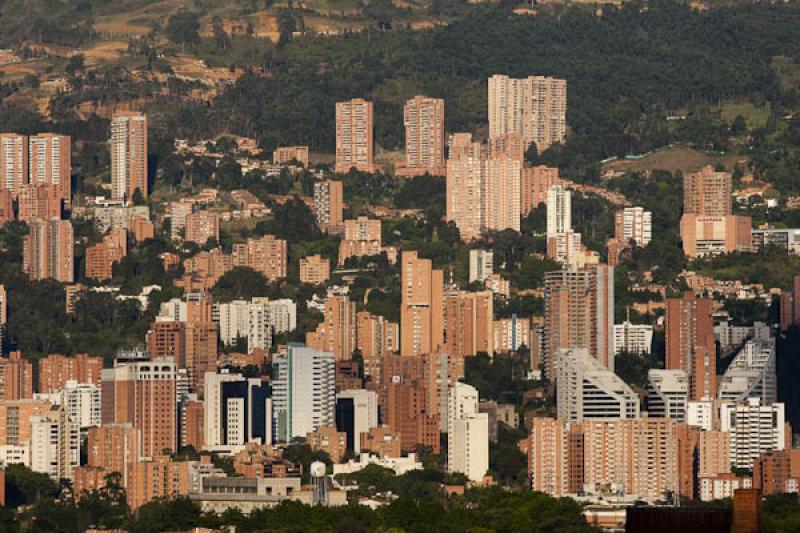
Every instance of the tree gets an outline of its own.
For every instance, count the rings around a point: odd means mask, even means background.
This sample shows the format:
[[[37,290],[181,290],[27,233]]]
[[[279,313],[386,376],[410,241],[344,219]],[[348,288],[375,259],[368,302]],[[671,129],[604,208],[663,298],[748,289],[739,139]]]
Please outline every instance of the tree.
[[[83,54],[76,54],[71,56],[65,68],[65,72],[70,76],[75,76],[79,72],[85,72],[85,66],[84,62],[85,58]]]
[[[291,9],[289,8],[279,10],[277,19],[279,32],[279,39],[277,45],[278,48],[282,48],[291,41],[292,36],[295,31],[297,31],[297,26]]]
[[[212,30],[215,43],[218,49],[227,49],[231,43],[230,38],[224,28],[222,19],[218,16],[214,16],[212,23]]]
[[[526,162],[534,166],[539,164],[539,152],[537,146],[535,142],[532,142],[526,150],[524,156]]]
[[[167,37],[173,42],[181,45],[185,52],[186,45],[192,46],[198,44],[200,40],[199,33],[200,24],[199,23],[199,17],[197,13],[185,10],[180,10],[168,19],[166,30]]]
[[[746,122],[743,116],[737,115],[734,120],[731,126],[730,130],[732,135],[737,135],[735,136],[741,135],[746,132],[747,128]]]

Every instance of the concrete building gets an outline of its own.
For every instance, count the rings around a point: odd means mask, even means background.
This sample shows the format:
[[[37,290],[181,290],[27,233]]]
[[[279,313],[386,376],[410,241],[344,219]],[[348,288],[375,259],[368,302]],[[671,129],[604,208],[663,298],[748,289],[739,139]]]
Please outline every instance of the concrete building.
[[[41,280],[51,278],[63,283],[70,283],[74,282],[73,249],[74,241],[73,228],[71,222],[66,220],[33,220],[28,223],[29,233],[24,237],[23,248],[23,270],[31,280]]]
[[[516,79],[503,75],[494,75],[488,79],[488,103],[489,137],[495,137],[503,134],[514,133],[521,134],[526,144],[535,143],[540,153],[555,143],[563,142],[566,132],[567,86],[566,80],[540,76],[531,76],[521,79]]]
[[[139,189],[144,198],[148,198],[148,128],[146,115],[142,113],[126,111],[116,113],[112,119],[111,126],[110,150],[111,154],[111,177],[112,197],[119,199],[132,199],[136,190]]]
[[[489,469],[489,450],[488,417],[487,413],[472,413],[455,419],[452,431],[448,436],[448,471],[452,473],[463,473],[472,482],[481,482]]]
[[[330,279],[330,260],[319,255],[319,254],[305,257],[300,259],[299,266],[299,276],[301,283],[306,283],[314,285],[319,285],[323,284]]]
[[[454,290],[449,290],[444,295],[444,326],[443,349],[452,358],[460,358],[469,357],[481,352],[492,355],[494,346],[493,321],[493,295],[491,291],[470,292]]]
[[[687,292],[680,298],[668,298],[666,308],[666,369],[681,369],[687,372],[690,380],[689,400],[713,399],[717,394],[716,373],[716,348],[712,320],[712,300],[703,298],[698,298],[691,292]]]
[[[324,180],[314,184],[314,211],[317,224],[323,231],[334,232],[341,231],[341,227],[343,223],[343,208],[344,204],[343,189],[343,181]]]
[[[339,266],[343,266],[348,258],[353,257],[375,256],[380,254],[385,249],[382,247],[381,226],[381,220],[372,220],[360,215],[357,219],[345,220],[344,225],[344,238],[340,243],[338,261]]]
[[[362,436],[368,434],[374,428],[378,427],[378,396],[375,391],[362,389],[341,390],[337,395],[335,417],[337,430],[346,434],[346,448],[357,454],[361,453]]]
[[[545,299],[544,327],[542,343],[542,357],[546,376],[551,379],[556,375],[556,360],[560,350],[571,348],[584,348],[602,365],[613,371],[613,345],[612,341],[614,308],[614,283],[613,268],[605,265],[591,265],[579,270],[562,270],[545,273]]]
[[[273,163],[277,165],[286,165],[293,161],[296,161],[306,168],[309,166],[309,146],[287,146],[285,147],[277,147],[273,152]]]
[[[624,381],[590,355],[586,348],[579,349],[565,349],[560,351],[558,360],[557,383],[557,405],[558,419],[570,422],[580,422],[584,420],[604,420],[631,419],[639,417],[639,397]]]
[[[513,352],[519,350],[523,345],[531,350],[531,322],[530,318],[524,317],[518,317],[513,313],[511,318],[505,319],[495,320],[493,325],[494,343],[494,352],[499,353]]]
[[[108,472],[116,472],[120,474],[123,486],[128,486],[130,480],[131,470],[140,457],[138,445],[141,441],[140,430],[134,428],[132,424],[113,424],[90,428],[87,433],[87,466],[95,468],[101,468]]]
[[[570,432],[565,422],[553,418],[535,417],[532,421],[532,426],[529,438],[528,449],[528,472],[532,490],[543,492],[554,497],[559,497],[582,490],[582,439],[570,439]],[[574,464],[576,474],[580,469],[580,476],[570,476],[570,468]],[[576,456],[574,461],[569,460],[574,453]],[[571,484],[570,477],[577,478]]]
[[[14,220],[15,219],[12,196],[12,191],[0,187],[0,224],[5,224]]]
[[[433,269],[431,259],[419,259],[416,251],[403,251],[401,261],[401,315],[400,332],[402,336],[400,346],[402,356],[407,356],[433,353],[444,344],[443,305],[444,276],[442,270]]]
[[[478,282],[484,282],[487,278],[493,274],[493,250],[475,249],[471,249],[469,252],[469,283]]]
[[[60,219],[62,215],[62,200],[60,190],[55,186],[44,184],[35,185],[29,184],[25,184],[18,188],[18,220],[24,221],[41,220]]]
[[[520,232],[520,184],[523,164],[522,160],[502,155],[487,159],[485,167],[486,171],[485,190],[486,217],[485,228],[490,231],[502,231],[508,229]]]
[[[598,253],[587,249],[582,243],[582,238],[581,234],[569,229],[567,231],[555,234],[547,238],[547,256],[557,262],[561,263],[565,268],[576,269],[580,269],[590,265],[595,265],[600,263],[600,257]]]
[[[102,417],[103,424],[130,424],[139,431],[140,442],[136,444],[141,457],[154,457],[166,450],[177,451],[177,431],[176,394],[177,369],[174,360],[161,360],[126,362],[115,361],[115,366],[101,371]]]
[[[28,398],[32,398],[33,392],[33,366],[29,361],[23,358],[20,351],[10,352],[9,357],[0,357],[0,400],[18,400]]]
[[[450,436],[454,431],[454,424],[457,419],[463,418],[479,412],[479,394],[476,388],[468,384],[459,381],[452,384],[449,388],[448,393],[447,431]]]
[[[794,448],[767,452],[760,455],[753,465],[753,487],[760,490],[765,496],[769,495],[789,493],[796,493],[800,491],[800,449]]]
[[[738,215],[728,215],[723,217],[688,214],[683,214],[680,223],[680,230],[684,253],[688,257],[692,258],[734,252],[752,252],[752,222],[751,217]]]
[[[33,471],[46,474],[54,479],[72,479],[74,470],[79,464],[80,443],[78,426],[71,421],[65,409],[53,406],[45,416],[31,417],[29,422],[31,426],[30,453],[30,467]]]
[[[397,168],[398,175],[407,176],[421,175],[427,173],[433,175],[445,175],[445,149],[444,100],[419,95],[407,101],[404,107],[403,118],[405,130],[405,163]]]
[[[25,136],[12,133],[0,133],[0,189],[11,191],[12,198],[17,198],[20,188],[24,185],[28,183],[28,141]]]
[[[486,182],[487,178],[486,161],[481,155],[481,149],[479,143],[473,143],[476,147],[471,153],[463,148],[463,154],[456,153],[451,149],[446,165],[446,220],[454,222],[458,228],[462,240],[466,242],[479,238],[486,228],[487,222]]]
[[[684,175],[684,213],[716,217],[723,217],[732,214],[732,177],[730,173],[724,172],[717,172],[710,166],[706,166],[701,171],[694,173],[688,173]]]
[[[381,363],[385,355],[399,351],[400,333],[398,323],[388,321],[384,317],[373,315],[365,310],[356,314],[357,328],[356,346],[361,353],[364,366],[364,376],[368,378],[374,383],[380,383],[381,373]]]
[[[336,107],[336,160],[335,171],[339,173],[346,173],[352,168],[365,172],[375,172],[377,168],[373,161],[374,147],[373,131],[374,127],[374,120],[373,103],[362,99],[354,99],[344,102],[337,102]]]
[[[271,302],[265,298],[254,298],[249,301],[243,300],[236,300],[229,302],[215,305],[215,316],[219,326],[220,340],[227,346],[234,346],[238,339],[247,339],[247,344],[246,348],[249,353],[256,349],[269,350],[272,345],[273,332],[286,332],[294,329],[294,324],[280,325],[284,321],[274,310],[276,301]],[[289,307],[288,312],[296,312],[295,307]]]
[[[186,218],[186,224],[185,241],[192,242],[204,247],[210,238],[218,243],[220,234],[219,223],[219,214],[213,211],[207,210],[201,210],[189,214]]]
[[[108,234],[104,236],[102,242],[86,248],[85,253],[85,276],[88,278],[103,281],[111,279],[113,275],[113,265],[121,261],[127,254],[127,232],[123,229],[112,229]]]
[[[276,281],[287,276],[288,249],[287,242],[272,235],[264,235],[263,237],[248,239],[245,244],[237,244],[233,246],[233,266],[247,266],[263,274],[270,281]]]
[[[646,324],[632,324],[628,319],[621,324],[614,324],[613,350],[615,355],[623,352],[639,354],[650,354],[651,352],[653,333],[653,326]]]
[[[38,360],[38,390],[42,393],[49,393],[62,389],[70,381],[94,384],[99,386],[103,361],[102,356],[91,356],[87,354],[77,354],[70,356],[51,354]]]
[[[698,479],[700,501],[706,501],[721,500],[726,498],[730,499],[734,497],[734,492],[740,489],[748,489],[752,488],[753,482],[752,478],[746,477],[739,477],[730,472],[726,472],[714,477],[702,477]]]
[[[641,207],[626,207],[615,212],[615,238],[626,245],[632,242],[635,246],[646,247],[652,239],[652,212],[646,211]]]
[[[647,395],[646,399],[648,416],[654,418],[671,418],[676,420],[680,423],[684,423],[686,419],[686,412],[688,399],[689,381],[687,373],[682,370],[649,369],[648,374]]]
[[[81,430],[101,425],[101,390],[97,384],[89,383],[80,383],[70,380],[59,390],[48,393],[35,393],[36,398],[46,400],[63,408],[72,422]]]
[[[755,397],[760,399],[763,404],[770,404],[777,401],[777,384],[775,339],[771,334],[770,330],[766,328],[765,336],[755,337],[747,341],[735,356],[718,382],[719,396],[720,400],[744,401],[748,398]]]
[[[571,192],[566,188],[560,185],[554,185],[547,190],[547,238],[553,237],[560,233],[564,233],[572,229],[571,220]]]
[[[333,354],[302,346],[290,344],[286,354],[275,358],[273,365],[273,439],[282,442],[290,442],[293,438],[302,437],[320,427],[335,426],[335,365]]]
[[[520,194],[521,194],[520,202],[521,214],[525,216],[542,204],[546,204],[548,200],[548,192],[550,188],[560,183],[558,168],[541,165],[523,168]]]
[[[219,451],[238,451],[248,443],[255,442],[262,444],[270,444],[273,440],[272,401],[269,395],[269,386],[257,378],[246,378],[239,374],[218,373],[207,372],[204,376],[206,395],[203,402],[204,449]]]
[[[218,343],[219,337],[217,324],[210,322],[210,316],[207,320],[186,322],[186,348],[185,367],[187,371],[189,382],[189,389],[202,399],[204,394],[204,376],[206,372],[213,372],[217,371]]]
[[[800,255],[800,229],[795,228],[791,229],[777,228],[770,229],[752,229],[752,243],[753,251],[759,252],[764,250],[768,247],[776,247],[790,254],[796,255]]]
[[[8,310],[8,296],[4,285],[0,284],[0,354],[2,354],[4,350],[5,331],[7,322]]]
[[[55,187],[58,192],[58,196],[62,199],[65,205],[69,206],[71,199],[71,138],[68,136],[48,133],[44,133],[29,137],[29,183],[33,185],[46,185]]]
[[[356,303],[350,301],[347,295],[341,295],[329,294],[325,301],[323,322],[319,323],[315,331],[306,333],[306,346],[321,351],[332,353],[336,361],[351,360],[353,351],[356,347]]]
[[[730,454],[731,464],[738,468],[751,469],[761,453],[786,449],[786,440],[785,412],[783,403],[762,404],[759,398],[748,398],[746,402],[724,403],[720,406],[720,430],[728,433],[730,441]]]

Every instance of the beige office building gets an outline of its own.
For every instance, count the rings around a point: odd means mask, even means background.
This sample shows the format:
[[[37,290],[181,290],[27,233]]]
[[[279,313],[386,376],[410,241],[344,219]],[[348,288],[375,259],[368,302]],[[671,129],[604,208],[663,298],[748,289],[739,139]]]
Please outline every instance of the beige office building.
[[[374,118],[373,103],[362,99],[355,99],[336,103],[336,157],[335,172],[345,173],[354,168],[359,171],[368,172],[375,172],[377,168],[373,161],[374,155]]]
[[[527,145],[535,141],[539,153],[545,150],[553,144],[563,142],[566,132],[567,86],[566,80],[539,76],[532,76],[518,80],[504,75],[495,75],[488,79],[488,101],[489,137],[511,133],[521,134]]]

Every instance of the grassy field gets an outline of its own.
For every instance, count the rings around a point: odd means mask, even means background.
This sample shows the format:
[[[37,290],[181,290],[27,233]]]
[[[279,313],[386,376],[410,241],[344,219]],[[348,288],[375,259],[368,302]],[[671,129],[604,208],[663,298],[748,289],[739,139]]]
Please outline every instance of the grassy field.
[[[603,167],[603,171],[634,172],[645,172],[655,170],[666,170],[672,172],[679,170],[686,172],[696,171],[707,165],[714,165],[721,163],[726,169],[731,170],[742,157],[734,154],[718,154],[702,152],[688,147],[675,146],[660,150],[641,159],[629,160],[618,160],[607,163]]]
[[[770,103],[766,102],[760,108],[749,102],[729,102],[723,104],[721,110],[722,118],[730,125],[737,116],[742,116],[745,120],[748,128],[762,128],[767,124],[771,111]]]

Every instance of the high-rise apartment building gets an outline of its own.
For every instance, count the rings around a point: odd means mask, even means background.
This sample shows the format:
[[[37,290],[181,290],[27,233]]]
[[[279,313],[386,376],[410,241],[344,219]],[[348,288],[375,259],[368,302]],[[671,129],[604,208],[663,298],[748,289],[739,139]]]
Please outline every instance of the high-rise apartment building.
[[[525,154],[528,144],[519,133],[508,133],[490,137],[487,141],[486,149],[485,151],[489,159],[494,159],[503,156],[520,161],[523,164],[525,160]]]
[[[281,442],[288,442],[297,437],[303,437],[320,427],[335,426],[335,363],[332,352],[325,352],[302,346],[290,344],[286,354],[275,358],[273,365],[273,417],[274,439]]]
[[[38,360],[38,385],[38,392],[43,393],[50,393],[62,389],[70,381],[89,384],[100,385],[101,372],[103,367],[103,356],[93,356],[83,353],[70,356],[52,354]]]
[[[28,157],[28,141],[26,136],[10,133],[0,133],[0,189],[11,191],[12,198],[16,198],[21,187],[28,183],[28,174],[29,170]]]
[[[720,407],[720,429],[728,434],[730,446],[730,460],[732,465],[738,468],[751,469],[758,458],[762,453],[785,449],[787,445],[787,428],[785,422],[785,411],[783,403],[762,404],[759,398],[749,398],[744,402],[725,402]]]
[[[557,405],[558,419],[570,422],[580,422],[584,420],[604,420],[633,419],[639,417],[639,397],[624,381],[590,355],[586,348],[560,350],[557,366]]]
[[[299,262],[299,278],[302,283],[306,283],[314,285],[321,285],[330,279],[330,260],[317,254],[301,258]]]
[[[350,257],[358,257],[379,255],[382,251],[381,221],[369,219],[364,216],[360,216],[355,219],[344,220],[344,238],[340,243],[338,261],[340,266],[344,265],[346,260]]]
[[[485,197],[486,209],[486,229],[492,231],[501,231],[509,229],[519,232],[520,228],[520,184],[523,164],[521,160],[502,154],[486,161]]]
[[[7,322],[8,312],[8,296],[4,285],[0,284],[0,354],[2,354],[4,350],[5,331]]]
[[[455,420],[474,414],[479,412],[479,393],[477,389],[469,384],[458,381],[450,386],[448,390],[447,413],[447,429],[448,435],[452,435]]]
[[[247,266],[263,274],[270,281],[275,281],[287,277],[287,270],[288,254],[287,241],[278,238],[273,235],[265,235],[259,238],[251,238],[244,244],[236,244],[233,248],[233,266]]]
[[[202,210],[191,213],[186,217],[185,240],[188,242],[193,242],[204,247],[209,239],[219,242],[220,228],[219,214],[213,211],[207,210]]]
[[[13,221],[15,217],[13,208],[12,191],[0,187],[0,225]]]
[[[525,346],[531,349],[531,320],[527,317],[519,317],[514,313],[511,318],[495,320],[493,325],[494,343],[494,352],[499,353],[503,353],[516,351]]]
[[[127,234],[126,230],[120,228],[118,229],[113,229],[104,237],[102,242],[86,248],[85,255],[85,275],[87,278],[99,280],[101,281],[111,279],[113,274],[113,265],[123,259],[127,254]]]
[[[346,434],[346,447],[358,455],[361,451],[361,445],[362,435],[368,435],[371,429],[378,427],[378,396],[375,391],[362,389],[351,389],[338,392],[336,403],[336,430]]]
[[[716,371],[716,347],[712,319],[712,300],[703,298],[698,298],[691,292],[687,292],[680,298],[668,298],[666,308],[666,368],[685,370],[689,376],[689,400],[713,399],[717,394]]]
[[[129,424],[110,424],[88,429],[87,462],[89,467],[102,468],[109,472],[116,472],[120,474],[123,486],[128,486],[133,465],[140,457],[138,446],[141,440],[140,431]]]
[[[753,487],[761,490],[764,495],[783,494],[797,492],[800,485],[800,449],[794,448],[764,453],[755,462],[753,468]]]
[[[272,333],[284,333],[294,329],[294,320],[279,309],[278,301],[271,302],[265,298],[255,297],[251,301],[237,300],[221,304],[215,304],[219,330],[220,340],[226,345],[231,346],[236,345],[240,338],[247,341],[247,346],[237,348],[251,352],[257,348],[269,350],[272,345]],[[286,310],[295,313],[294,306]]]
[[[545,273],[545,305],[542,353],[545,375],[552,380],[555,374],[559,350],[571,348],[586,348],[590,356],[597,360],[601,365],[613,370],[614,366],[612,341],[614,308],[614,279],[613,268],[598,263],[575,271],[567,269]]]
[[[359,171],[368,172],[374,172],[377,168],[373,161],[374,153],[374,120],[373,103],[362,99],[355,99],[336,103],[336,159],[335,172],[345,173],[354,168]]]
[[[443,302],[444,278],[442,270],[433,269],[431,259],[419,259],[416,251],[403,251],[401,259],[401,321],[400,326],[401,340],[400,347],[402,355],[407,356],[435,353],[443,344]]]
[[[20,351],[10,352],[9,357],[0,357],[0,400],[18,400],[33,397],[33,368],[31,363],[22,357]]]
[[[400,334],[399,329],[399,324],[389,321],[383,317],[374,315],[365,310],[356,314],[357,325],[356,330],[357,334],[356,345],[361,353],[364,366],[364,376],[369,378],[374,383],[380,383],[381,375],[381,362],[388,353],[399,351]]]
[[[81,430],[101,424],[101,408],[100,387],[92,383],[79,383],[69,379],[61,389],[48,393],[38,393],[36,398],[48,399],[55,405],[61,406],[65,410],[71,421],[75,423]]]
[[[190,390],[196,393],[199,397],[203,398],[204,375],[208,372],[216,372],[218,351],[218,329],[217,324],[210,321],[189,321],[186,325],[186,355],[185,366],[188,372]]]
[[[111,122],[111,136],[110,140],[112,196],[116,198],[123,198],[132,199],[137,188],[145,199],[148,195],[148,128],[146,115],[138,112],[124,111],[115,114]]]
[[[549,238],[568,231],[572,229],[571,218],[571,192],[566,188],[560,185],[553,185],[547,192],[547,237]]]
[[[489,136],[494,137],[504,134],[513,133],[521,134],[527,144],[535,143],[540,153],[554,144],[563,142],[566,132],[567,85],[566,80],[540,76],[532,76],[518,80],[504,75],[494,75],[488,79],[488,102]]]
[[[62,212],[62,200],[59,189],[55,186],[43,184],[37,185],[27,184],[21,186],[18,190],[18,219],[22,221],[60,219]]]
[[[641,354],[647,354],[651,353],[653,333],[653,326],[646,324],[634,324],[627,320],[622,323],[614,325],[613,350],[615,355],[623,352]]]
[[[343,209],[344,205],[343,186],[343,181],[326,180],[314,183],[314,211],[317,224],[323,231],[334,232],[341,231],[341,227],[343,223]]]
[[[655,418],[672,418],[681,423],[685,423],[689,388],[689,380],[686,372],[678,369],[669,370],[661,369],[649,369],[648,374],[647,395],[646,399],[648,416]]]
[[[487,278],[493,274],[493,259],[494,255],[492,250],[476,249],[469,250],[469,283],[478,282],[484,282]]]
[[[33,281],[52,278],[62,283],[70,283],[74,282],[73,257],[73,245],[74,241],[72,223],[67,220],[51,220],[45,221],[35,220],[29,222],[29,233],[24,237],[23,256],[23,269]]]
[[[443,415],[447,408],[442,409],[442,402],[446,402],[448,382],[446,356],[442,366],[442,357],[436,354],[401,356],[390,354],[383,359],[380,389],[381,422],[401,434],[401,448],[405,451],[413,451],[418,444],[430,446],[437,454],[440,448],[440,433]]]
[[[452,358],[462,358],[472,356],[480,352],[492,355],[494,346],[493,321],[493,295],[492,291],[471,292],[452,290],[445,293],[444,298],[444,334],[443,343],[444,351]]]
[[[404,110],[405,144],[405,164],[398,167],[397,174],[405,176],[412,176],[428,173],[432,175],[443,175],[445,171],[445,140],[444,117],[444,100],[425,96],[416,96],[405,103]]]
[[[324,319],[317,327],[315,331],[306,334],[306,346],[320,351],[332,353],[336,361],[351,360],[353,351],[356,347],[356,303],[350,301],[347,295],[341,295],[329,294],[326,299],[324,310]]]
[[[448,471],[452,473],[462,473],[472,482],[481,482],[489,469],[489,418],[487,413],[472,413],[455,419],[452,424],[453,428],[448,437]]]
[[[523,168],[520,190],[520,202],[521,214],[525,216],[541,204],[546,204],[548,200],[548,192],[550,188],[560,183],[558,168],[539,165],[537,166]]]
[[[172,358],[180,368],[185,367],[186,361],[186,324],[181,321],[158,321],[152,324],[146,335],[147,346],[150,357],[154,359]]]
[[[641,207],[626,207],[615,212],[615,238],[622,243],[626,245],[632,242],[635,246],[646,247],[652,239],[652,212],[646,211]]]
[[[724,172],[717,172],[710,166],[706,166],[699,173],[687,173],[684,177],[684,213],[719,217],[723,217],[732,214],[732,177],[730,173]]]
[[[486,161],[479,156],[467,155],[454,159],[452,155],[447,161],[446,180],[446,219],[455,223],[459,229],[462,240],[467,241],[479,238],[485,229],[486,223]]]
[[[44,416],[31,417],[29,421],[31,428],[30,453],[30,466],[32,471],[46,474],[54,479],[72,479],[74,470],[79,464],[80,445],[79,430],[78,425],[71,421],[65,409],[52,405],[50,411]]]
[[[68,207],[71,200],[71,137],[63,135],[45,133],[29,137],[29,184],[34,185],[44,185],[56,187],[59,196]]]
[[[174,361],[168,359],[154,360],[127,362],[116,361],[113,368],[103,369],[101,373],[102,404],[102,416],[103,424],[130,424],[139,430],[137,448],[141,457],[153,457],[167,450],[173,451],[177,449],[177,425],[176,393],[177,369]]]

